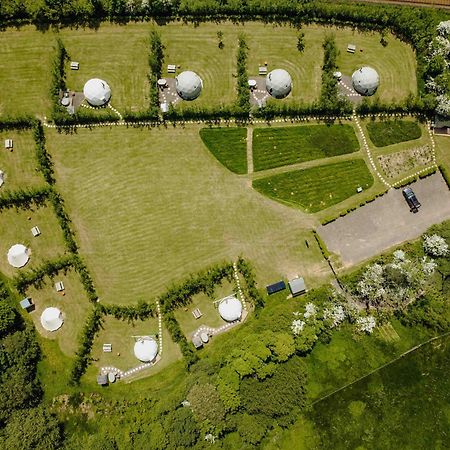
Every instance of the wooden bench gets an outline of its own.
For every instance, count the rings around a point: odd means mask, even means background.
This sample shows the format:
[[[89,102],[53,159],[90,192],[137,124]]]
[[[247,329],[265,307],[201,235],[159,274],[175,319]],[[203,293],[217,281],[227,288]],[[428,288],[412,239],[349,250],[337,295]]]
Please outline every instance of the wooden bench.
[[[73,70],[79,70],[79,62],[73,61],[70,64],[70,69]]]
[[[7,139],[4,141],[5,147],[5,149],[13,149],[13,140],[11,139]]]
[[[259,75],[267,75],[268,70],[266,66],[260,66],[259,69]]]
[[[192,313],[195,319],[199,319],[202,315],[201,310],[200,312],[199,308],[197,308],[193,310]]]
[[[347,48],[347,52],[352,53],[352,54],[355,53],[356,49],[356,45],[352,44],[348,44]]]
[[[57,292],[60,292],[65,290],[64,285],[62,281],[58,281],[60,282],[55,283],[55,288]]]
[[[176,73],[176,65],[170,64],[167,67],[167,72],[170,73]]]

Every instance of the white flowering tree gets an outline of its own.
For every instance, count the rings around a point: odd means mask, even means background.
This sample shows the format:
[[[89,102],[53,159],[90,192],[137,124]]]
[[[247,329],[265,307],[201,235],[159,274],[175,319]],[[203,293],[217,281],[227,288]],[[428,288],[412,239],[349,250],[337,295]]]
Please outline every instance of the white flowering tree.
[[[364,317],[360,317],[356,320],[356,324],[358,331],[363,332],[371,335],[376,326],[376,319],[372,316],[366,316]]]
[[[423,239],[423,245],[425,252],[429,255],[437,257],[446,256],[449,252],[449,247],[445,239],[437,234],[431,235],[425,235]]]
[[[441,95],[437,96],[437,101],[438,103],[436,108],[436,112],[440,115],[444,116],[445,117],[450,117],[450,98],[446,95]]]
[[[300,334],[303,330],[305,325],[305,322],[299,319],[296,319],[292,321],[291,327],[292,333],[296,336]]]
[[[314,318],[317,312],[317,308],[316,307],[313,303],[310,302],[306,304],[305,309],[304,318],[306,319],[310,318]]]
[[[346,317],[346,314],[343,306],[341,305],[332,305],[332,306],[325,308],[323,312],[323,316],[325,320],[329,320],[332,328],[336,327],[344,321]]]
[[[449,36],[450,36],[450,20],[446,20],[448,21],[443,21],[439,23],[437,27],[437,31],[439,35],[445,38]]]

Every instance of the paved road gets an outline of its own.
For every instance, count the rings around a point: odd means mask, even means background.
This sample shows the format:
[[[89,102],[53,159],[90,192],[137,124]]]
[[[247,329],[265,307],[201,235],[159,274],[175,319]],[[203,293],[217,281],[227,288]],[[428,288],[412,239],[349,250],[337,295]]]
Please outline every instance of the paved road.
[[[410,185],[414,191],[422,206],[416,214],[410,212],[407,204],[403,198],[401,189],[391,189],[386,195],[327,225],[321,227],[317,230],[331,252],[339,254],[345,267],[353,265],[378,254],[392,246],[416,238],[426,231],[432,225],[450,219],[450,192],[440,172]]]

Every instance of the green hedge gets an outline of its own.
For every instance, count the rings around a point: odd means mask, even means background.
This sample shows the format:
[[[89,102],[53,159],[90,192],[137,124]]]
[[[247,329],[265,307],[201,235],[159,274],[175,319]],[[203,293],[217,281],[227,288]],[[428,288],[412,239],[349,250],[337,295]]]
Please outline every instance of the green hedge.
[[[162,70],[164,59],[164,46],[162,43],[160,34],[156,31],[152,30],[150,34],[149,64],[150,68],[149,79],[149,113],[152,117],[157,118],[160,106],[159,95],[159,89],[157,83],[158,79],[162,78]]]
[[[237,93],[236,106],[244,113],[248,113],[250,110],[250,90],[248,84],[247,64],[248,52],[248,47],[246,43],[245,37],[242,33],[238,38],[237,63],[237,85],[236,83]]]
[[[53,167],[53,164],[50,156],[46,149],[45,144],[45,136],[41,121],[36,121],[33,131],[34,141],[35,139],[36,158],[38,162],[39,168],[43,175],[45,180],[49,185],[53,185],[55,182]]]
[[[51,191],[51,189],[47,187],[43,188],[34,188],[20,189],[13,191],[4,191],[0,197],[0,211],[11,208],[15,208],[16,210],[23,209],[30,209],[34,206],[43,206],[48,199]]]
[[[314,230],[312,231],[315,239],[321,251],[321,252],[325,259],[329,259],[329,258],[331,255],[325,243],[320,236],[316,231],[317,230]]]
[[[20,130],[31,129],[35,123],[35,119],[31,116],[24,115],[26,116],[5,117],[1,117],[0,122],[0,131],[15,130]]]
[[[263,296],[261,295],[256,286],[255,276],[254,271],[252,265],[241,257],[239,257],[237,263],[237,268],[240,273],[243,277],[246,283],[246,288],[249,298],[254,305],[256,309],[263,308],[265,304]]]
[[[52,117],[61,115],[68,114],[65,108],[60,104],[60,92],[66,90],[66,82],[65,63],[69,60],[69,56],[61,39],[57,37],[56,43],[55,54],[52,65],[52,72],[50,90],[50,95],[52,102]]]
[[[448,168],[442,165],[439,165],[438,167],[441,174],[446,182],[449,189],[450,189],[450,172]]]
[[[156,305],[142,301],[140,301],[136,306],[132,306],[104,305],[103,308],[104,313],[113,317],[119,320],[126,320],[129,322],[133,322],[137,320],[144,320],[150,317],[155,316],[156,312]]]

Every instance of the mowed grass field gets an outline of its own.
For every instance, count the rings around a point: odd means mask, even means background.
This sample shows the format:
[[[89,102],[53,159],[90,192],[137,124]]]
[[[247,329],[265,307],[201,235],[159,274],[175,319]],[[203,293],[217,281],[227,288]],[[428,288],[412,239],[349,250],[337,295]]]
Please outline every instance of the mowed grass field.
[[[234,173],[243,174],[247,173],[247,128],[204,128],[199,131],[201,139],[214,156],[226,167]]]
[[[70,270],[65,274],[61,273],[52,280],[47,277],[45,279],[45,283],[42,288],[38,289],[31,287],[27,290],[27,296],[31,298],[35,306],[35,310],[29,314],[41,336],[47,339],[56,340],[62,352],[68,356],[73,357],[78,349],[79,345],[79,335],[82,329],[88,314],[92,307],[84,291],[78,275],[74,270]],[[60,309],[64,318],[64,322],[61,328],[52,333],[47,331],[41,326],[40,318],[43,310],[48,307],[56,307]],[[64,295],[56,291],[54,285],[58,281],[62,281],[65,288]]]
[[[253,181],[253,187],[262,194],[287,204],[300,207],[306,212],[313,213],[325,209],[346,199],[351,196],[356,194],[356,189],[360,186],[366,189],[372,186],[374,180],[363,159],[354,159],[333,164],[326,164],[302,170],[286,172]]]
[[[202,106],[229,104],[235,100],[236,49],[238,35],[242,32],[246,35],[249,48],[248,76],[258,75],[258,66],[267,62],[269,70],[280,67],[288,70],[293,80],[293,89],[287,100],[309,102],[319,98],[323,58],[322,43],[326,33],[334,32],[341,54],[337,61],[341,71],[349,75],[361,65],[368,64],[379,71],[381,82],[377,95],[384,101],[399,100],[416,91],[416,63],[413,51],[408,45],[388,34],[388,47],[381,47],[379,34],[316,26],[304,26],[306,49],[300,54],[296,47],[298,31],[294,27],[251,22],[236,25],[230,22],[189,25],[176,22],[161,26],[149,22],[124,25],[104,23],[97,29],[63,29],[58,34],[52,31],[40,32],[29,26],[1,31],[0,62],[0,86],[7,86],[0,99],[0,115],[28,113],[43,115],[48,114],[50,109],[49,93],[54,47],[57,36],[62,38],[72,60],[80,61],[80,71],[67,71],[67,84],[70,89],[82,90],[84,84],[91,76],[105,79],[112,88],[112,105],[121,110],[145,110],[148,106],[148,38],[151,28],[160,30],[165,48],[164,71],[168,64],[180,65],[182,70],[194,70],[203,78],[204,90],[194,104]],[[358,50],[353,56],[345,52],[348,43],[356,43]],[[218,49],[217,31],[223,31],[224,49]],[[178,107],[189,104],[183,101]]]
[[[0,271],[9,277],[17,275],[21,271],[25,271],[37,267],[45,261],[55,259],[61,256],[65,253],[65,246],[61,229],[51,206],[44,206],[30,210],[21,210],[17,211],[14,209],[3,210],[0,214]],[[31,252],[30,258],[27,264],[22,268],[15,268],[9,265],[7,258],[7,253],[10,247],[18,243],[25,245]],[[33,237],[30,229],[34,226],[38,226],[42,234],[37,237]]]
[[[169,285],[183,280],[188,274],[225,260],[229,261],[241,255],[251,260],[256,269],[258,282],[264,283],[302,273],[310,285],[328,272],[310,231],[316,224],[313,218],[264,198],[252,189],[248,180],[231,173],[218,162],[201,141],[198,127],[162,129],[126,129],[119,126],[92,130],[80,129],[73,135],[60,134],[52,130],[47,133],[47,146],[55,162],[57,185],[65,199],[68,212],[73,221],[81,251],[93,276],[101,301],[121,304],[134,303],[141,299],[147,300],[163,292]],[[311,243],[309,250],[304,245],[305,238]]]
[[[92,354],[95,366],[99,368],[107,366],[112,366],[125,371],[142,364],[134,355],[135,336],[154,336],[159,346],[159,341],[156,336],[158,333],[158,320],[156,317],[141,321],[140,320],[130,323],[116,319],[112,317],[106,317],[103,322],[102,327],[94,341]],[[156,366],[142,372],[148,375],[168,365],[181,358],[181,353],[177,344],[173,342],[167,330],[163,327],[163,350],[161,359]],[[112,344],[112,352],[108,353],[103,352],[103,343],[108,343]]]
[[[45,185],[43,178],[37,170],[37,164],[35,154],[35,143],[33,139],[31,131],[17,131],[4,131],[0,132],[0,168],[4,173],[5,182],[0,189],[0,196],[6,191],[13,191],[20,188],[37,187]],[[4,149],[4,139],[13,139],[13,152]]]
[[[352,125],[303,125],[305,126],[257,128],[253,129],[253,158],[255,171],[263,170],[323,158],[341,155],[359,150],[359,144]]]
[[[347,28],[335,30],[336,43],[340,53],[337,62],[340,71],[344,74],[350,76],[360,67],[367,65],[377,70],[380,78],[380,85],[376,93],[372,98],[378,98],[384,102],[388,102],[406,98],[410,93],[417,94],[416,61],[412,48],[389,34],[386,38],[389,44],[384,48],[380,42],[380,33],[358,32]],[[348,44],[355,44],[357,48],[354,54],[348,53],[346,49]]]
[[[418,139],[422,136],[422,131],[418,123],[413,121],[393,120],[387,121],[369,121],[366,126],[371,142],[377,147],[382,147],[407,141]]]

